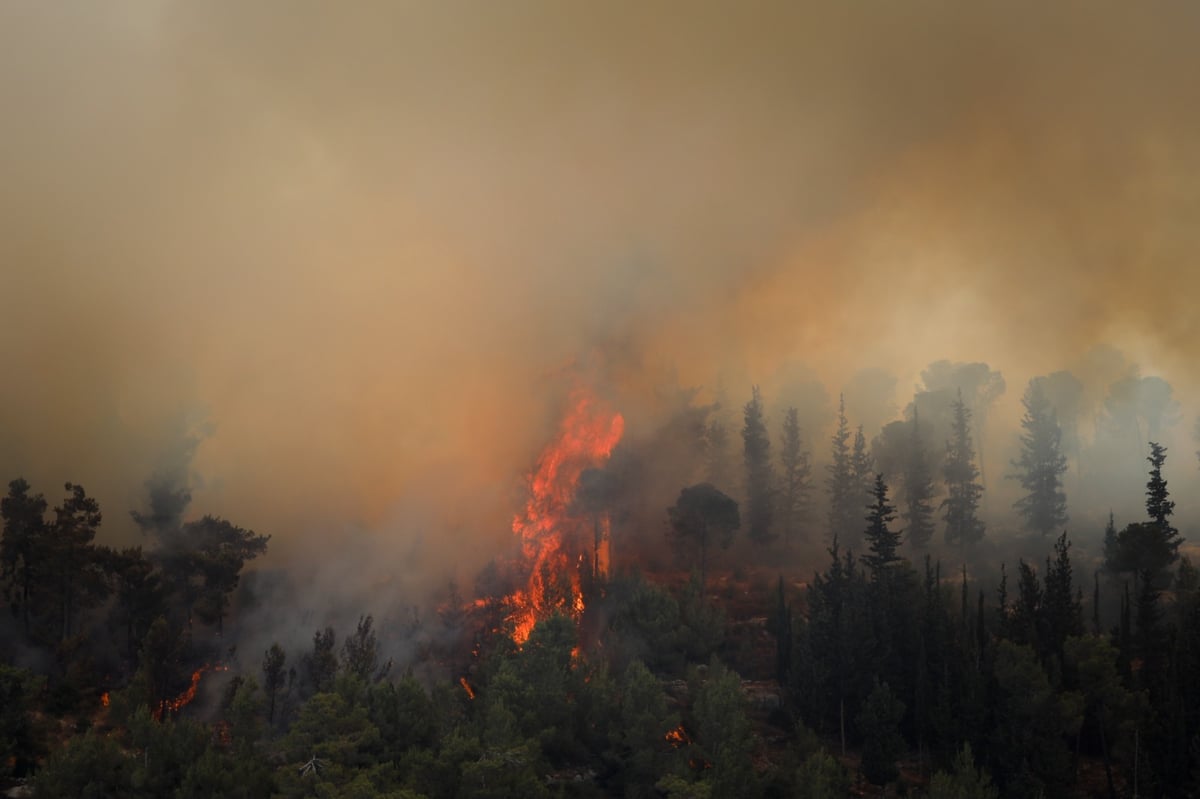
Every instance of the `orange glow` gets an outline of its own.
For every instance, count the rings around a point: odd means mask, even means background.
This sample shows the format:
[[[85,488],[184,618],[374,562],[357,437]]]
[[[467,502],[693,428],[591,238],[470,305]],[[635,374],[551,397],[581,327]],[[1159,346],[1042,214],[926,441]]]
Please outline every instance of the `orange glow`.
[[[156,720],[161,720],[165,714],[177,712],[184,707],[192,702],[195,698],[200,681],[203,675],[210,671],[228,671],[228,666],[207,664],[192,672],[190,686],[182,693],[173,699],[161,701],[153,714]]]
[[[101,695],[100,700],[102,707],[108,707],[110,703],[110,694],[106,691]]]
[[[666,741],[670,742],[673,748],[677,748],[691,742],[682,724],[667,732],[664,737]]]
[[[578,540],[582,524],[572,506],[580,476],[585,470],[602,466],[621,437],[624,429],[624,418],[581,389],[576,390],[571,397],[571,406],[554,439],[543,451],[529,480],[529,497],[523,511],[514,517],[513,532],[521,538],[523,555],[530,568],[528,583],[508,597],[515,642],[524,644],[537,621],[557,611],[565,612],[578,620],[584,609],[579,564],[591,562],[590,556],[584,557]],[[607,540],[608,520],[604,519],[603,555],[596,558],[607,568],[608,559]]]
[[[460,677],[459,681],[466,693],[469,699],[474,700],[475,698],[475,693],[471,687],[469,683],[465,677]]]

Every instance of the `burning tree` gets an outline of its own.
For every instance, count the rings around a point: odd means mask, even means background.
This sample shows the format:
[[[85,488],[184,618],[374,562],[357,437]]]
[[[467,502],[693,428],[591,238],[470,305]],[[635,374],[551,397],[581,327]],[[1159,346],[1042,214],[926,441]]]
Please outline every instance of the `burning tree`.
[[[572,394],[570,408],[553,440],[542,453],[529,479],[529,497],[523,510],[515,516],[512,528],[521,541],[522,553],[529,575],[525,587],[514,591],[508,598],[514,640],[520,645],[526,641],[536,622],[558,611],[578,619],[584,608],[580,568],[586,558],[579,539],[585,526],[581,507],[575,502],[581,475],[604,464],[623,434],[624,420],[585,391],[577,390]],[[595,512],[592,519],[593,547],[591,562],[593,570],[606,569],[609,561],[609,518],[607,513]]]

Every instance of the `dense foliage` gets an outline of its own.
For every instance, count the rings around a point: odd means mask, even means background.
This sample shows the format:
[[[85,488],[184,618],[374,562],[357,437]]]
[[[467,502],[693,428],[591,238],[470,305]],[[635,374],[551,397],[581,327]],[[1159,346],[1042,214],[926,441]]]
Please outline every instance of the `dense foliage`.
[[[783,425],[782,483],[775,482],[757,391],[746,409],[744,461],[749,505],[782,495],[779,537],[761,507],[747,523],[760,531],[740,538],[740,502],[707,482],[686,487],[665,514],[666,537],[693,573],[596,575],[582,618],[556,614],[540,620],[519,648],[507,634],[497,574],[480,575],[477,603],[452,594],[440,614],[443,635],[398,665],[387,658],[389,635],[366,611],[350,629],[317,628],[303,652],[277,644],[227,663],[213,645],[239,610],[235,591],[245,564],[266,550],[267,539],[214,516],[188,522],[175,510],[134,515],[152,546],[115,551],[94,542],[102,518],[97,502],[74,484],[54,511],[24,480],[13,480],[3,501],[2,576],[12,614],[12,663],[0,665],[0,768],[39,797],[539,797],[836,797],[884,792],[927,797],[1194,796],[1200,788],[1200,574],[1182,554],[1164,473],[1166,449],[1151,442],[1145,519],[1106,534],[1103,570],[1079,579],[1069,535],[1032,539],[1035,557],[1006,564],[968,557],[984,532],[975,510],[982,492],[965,400],[948,403],[945,518],[948,539],[965,559],[952,575],[929,553],[934,491],[916,412],[903,429],[912,457],[899,462],[904,513],[899,515],[882,468],[864,491],[862,471],[876,465],[852,439],[843,406],[834,438],[827,557],[806,583],[787,580],[751,555],[788,552],[806,515],[809,466],[794,411]],[[1037,394],[1028,394],[1025,452],[1046,479],[1029,482],[1036,533],[1063,521],[1058,443]],[[577,508],[588,520],[607,512],[616,489],[598,472],[587,476]],[[200,679],[215,681],[206,701],[189,705]],[[856,520],[852,535],[843,531],[852,498]],[[17,651],[32,668],[15,667]]]

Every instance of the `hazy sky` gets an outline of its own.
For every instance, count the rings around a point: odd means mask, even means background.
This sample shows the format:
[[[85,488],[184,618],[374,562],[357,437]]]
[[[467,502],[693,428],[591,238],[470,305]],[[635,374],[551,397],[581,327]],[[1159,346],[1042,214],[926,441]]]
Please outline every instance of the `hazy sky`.
[[[479,531],[502,540],[521,472],[529,467],[573,372],[598,380],[637,426],[639,403],[669,374],[688,386],[722,381],[739,403],[750,380],[777,387],[802,363],[835,392],[859,367],[881,367],[899,378],[900,407],[922,366],[934,359],[983,360],[1004,372],[1014,397],[1031,375],[1073,366],[1102,343],[1171,380],[1193,414],[1200,338],[1200,102],[1200,4],[1146,3],[384,2],[10,3],[0,5],[0,462],[5,480],[22,473],[55,500],[60,481],[77,480],[99,495],[115,536],[157,459],[184,430],[212,427],[198,451],[196,506],[285,540],[290,530],[355,519],[381,529]]]

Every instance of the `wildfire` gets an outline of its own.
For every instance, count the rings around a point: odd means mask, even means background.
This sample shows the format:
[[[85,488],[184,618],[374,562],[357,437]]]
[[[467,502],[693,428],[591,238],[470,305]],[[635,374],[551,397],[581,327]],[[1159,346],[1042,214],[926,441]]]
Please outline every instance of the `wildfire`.
[[[677,748],[691,742],[682,724],[664,734],[664,739],[670,743],[673,748]]]
[[[516,643],[524,644],[537,621],[557,610],[564,611],[577,618],[585,610],[578,563],[590,561],[580,555],[573,558],[579,542],[568,539],[568,533],[578,533],[583,523],[572,506],[581,474],[588,469],[603,466],[625,429],[623,417],[607,408],[586,392],[577,389],[571,396],[571,406],[554,439],[542,453],[529,479],[530,493],[523,511],[514,517],[513,532],[521,538],[523,554],[530,567],[530,575],[525,588],[516,591],[508,598]],[[607,539],[608,521],[596,519],[595,570],[601,573],[608,565]]]
[[[465,677],[460,677],[459,681],[465,691],[467,695],[470,700],[475,700],[475,693],[469,683]]]
[[[189,687],[175,698],[161,701],[153,713],[155,720],[161,720],[165,714],[177,712],[195,699],[199,684],[203,675],[210,671],[228,671],[228,666],[207,664],[193,671]]]

